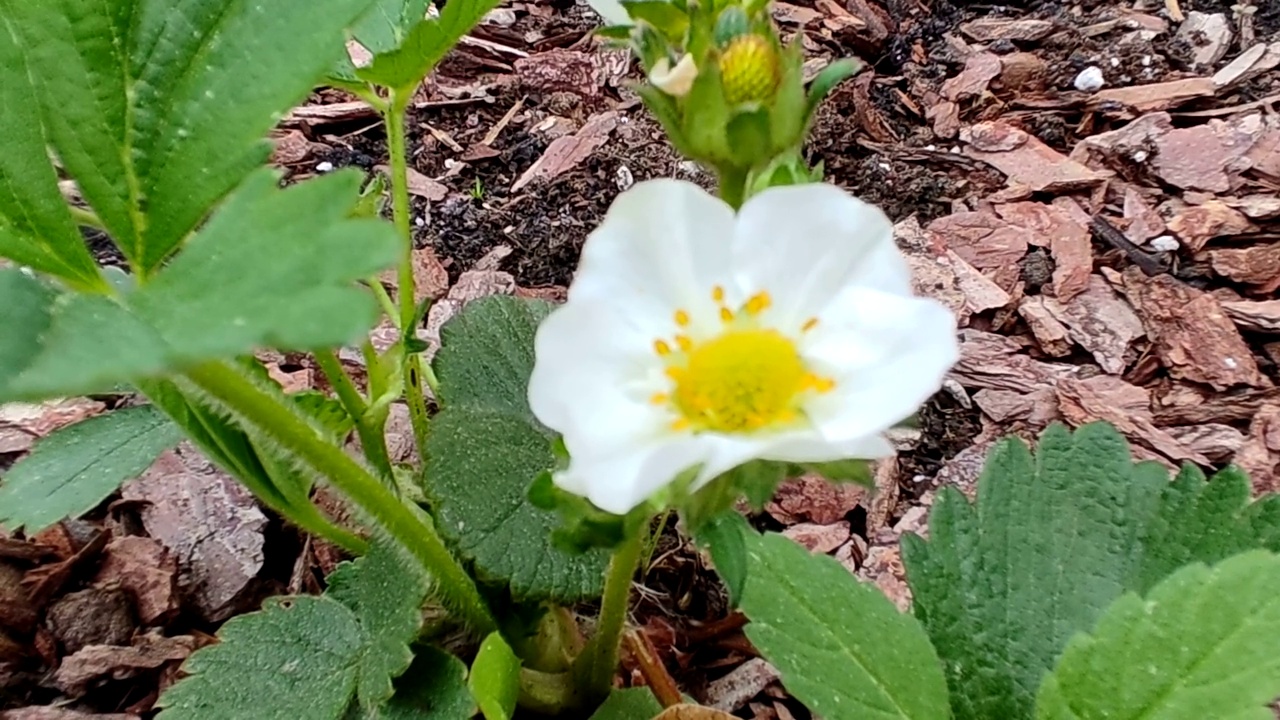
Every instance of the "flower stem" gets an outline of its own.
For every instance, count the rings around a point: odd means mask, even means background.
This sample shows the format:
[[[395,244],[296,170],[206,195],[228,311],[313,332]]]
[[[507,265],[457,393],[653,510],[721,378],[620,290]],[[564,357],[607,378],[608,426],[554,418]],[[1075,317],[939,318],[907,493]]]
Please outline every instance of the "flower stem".
[[[618,547],[611,559],[606,575],[601,610],[596,631],[575,664],[575,670],[582,693],[589,707],[593,707],[604,700],[612,690],[614,677],[618,668],[620,639],[628,615],[630,592],[634,576],[648,533],[642,529]]]
[[[428,421],[423,388],[424,371],[420,356],[409,348],[410,339],[415,337],[417,329],[414,325],[415,312],[414,243],[411,230],[407,169],[406,116],[411,93],[393,92],[384,117],[386,126],[389,161],[391,169],[391,188],[394,226],[401,237],[403,250],[398,279],[399,326],[405,350],[404,392],[419,453],[423,451]]]
[[[385,485],[336,445],[328,443],[312,429],[300,412],[280,400],[225,363],[213,362],[194,367],[185,376],[202,391],[311,470],[325,477],[364,511],[392,537],[406,547],[435,578],[437,589],[446,605],[480,635],[497,630],[497,624],[472,579],[448,550],[432,525],[424,522]]]
[[[333,351],[327,349],[314,353],[317,363],[337,395],[339,400],[354,422],[365,456],[375,468],[384,475],[384,480],[393,484],[393,470],[386,444],[383,429],[379,423],[371,422],[367,412],[367,404]]]

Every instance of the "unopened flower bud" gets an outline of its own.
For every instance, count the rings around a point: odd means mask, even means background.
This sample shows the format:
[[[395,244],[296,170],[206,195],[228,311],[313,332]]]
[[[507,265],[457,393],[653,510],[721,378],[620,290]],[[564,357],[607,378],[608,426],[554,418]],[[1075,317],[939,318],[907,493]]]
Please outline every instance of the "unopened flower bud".
[[[725,98],[732,105],[751,102],[764,102],[772,98],[779,84],[779,61],[776,51],[768,39],[754,34],[745,34],[731,41],[721,53],[720,66]]]
[[[676,97],[682,97],[690,91],[697,76],[698,70],[692,56],[686,53],[673,68],[668,58],[662,58],[656,61],[649,73],[649,80],[653,85],[669,95]]]

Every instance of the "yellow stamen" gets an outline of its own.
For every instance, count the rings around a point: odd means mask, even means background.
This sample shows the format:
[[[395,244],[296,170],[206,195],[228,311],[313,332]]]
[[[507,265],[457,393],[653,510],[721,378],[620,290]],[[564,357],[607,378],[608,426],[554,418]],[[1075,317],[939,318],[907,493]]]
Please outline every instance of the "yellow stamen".
[[[719,311],[720,318],[722,322],[726,323],[731,322],[734,318],[734,313],[728,308],[722,306]]]
[[[677,344],[681,351],[687,353],[691,351],[693,346],[692,340],[688,336],[678,335],[675,338]]]
[[[670,428],[675,431],[681,431],[689,429],[691,425],[691,421],[684,417],[680,417],[671,423]]]
[[[759,292],[751,297],[744,306],[745,311],[751,315],[756,315],[771,306],[771,296],[766,292]]]
[[[724,303],[725,292],[722,286],[713,286],[712,295],[713,300],[718,304]]]
[[[682,309],[675,312],[675,321],[678,326],[683,327],[687,327],[690,322],[690,317],[687,311]]]
[[[665,341],[660,339],[655,341],[653,346],[656,353],[661,356],[668,356],[671,352],[671,346]]]
[[[654,393],[650,399],[650,403],[656,405],[663,405],[670,401],[670,396],[665,393]]]
[[[801,328],[802,332],[808,332],[818,325],[818,317],[812,317],[805,321]]]

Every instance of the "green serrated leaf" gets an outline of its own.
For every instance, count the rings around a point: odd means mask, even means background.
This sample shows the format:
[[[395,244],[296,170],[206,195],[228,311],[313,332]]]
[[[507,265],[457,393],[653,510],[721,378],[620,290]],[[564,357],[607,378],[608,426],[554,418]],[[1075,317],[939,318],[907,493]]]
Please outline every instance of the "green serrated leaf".
[[[1274,716],[1266,706],[1280,694],[1280,656],[1274,649],[1280,642],[1280,558],[1266,551],[1252,551],[1229,559],[1212,568],[1198,563],[1182,569],[1158,584],[1145,599],[1129,593],[1110,606],[1090,634],[1075,636],[1040,689],[1036,706],[1036,718],[1043,720],[1266,720]]]
[[[1202,471],[1188,464],[1162,492],[1158,505],[1141,536],[1142,558],[1136,581],[1129,584],[1129,588],[1143,594],[1179,568],[1195,562],[1214,563],[1250,549],[1263,548],[1280,551],[1280,496],[1270,495],[1251,504],[1252,487],[1249,478],[1236,468],[1224,469],[1207,482]]]
[[[396,694],[378,713],[378,720],[469,720],[479,711],[466,682],[467,666],[454,655],[436,647],[425,646],[418,649],[412,665],[396,682]]]
[[[830,557],[814,555],[782,535],[747,533],[746,538],[748,561],[748,578],[740,607],[751,621],[745,630],[750,640],[779,671],[787,690],[825,720],[946,720],[949,716],[946,681],[939,661],[921,625],[911,615],[900,613],[878,588],[858,582],[843,566]]]
[[[304,596],[268,599],[262,611],[239,616],[228,621],[219,632],[220,642],[197,651],[183,665],[189,676],[166,691],[158,702],[160,720],[243,720],[249,707],[255,720],[341,720],[356,689],[361,654],[369,642],[353,611],[332,598]]]
[[[423,620],[421,608],[429,586],[428,578],[420,571],[420,565],[388,541],[374,541],[368,554],[356,560],[339,565],[328,578],[327,596],[337,600],[354,612],[368,639],[360,658],[356,694],[362,710],[368,715],[373,713],[393,695],[392,681],[409,667],[414,656],[408,645],[417,635]]]
[[[0,477],[0,523],[12,530],[24,528],[32,535],[66,517],[74,517],[95,507],[122,484],[143,472],[165,450],[177,444],[181,437],[180,430],[153,406],[145,405],[116,411],[89,419],[64,428],[39,441],[31,452]]]
[[[533,364],[533,339],[538,323],[551,309],[547,303],[508,297],[491,297],[473,301],[443,327],[441,348],[434,361],[444,410],[433,419],[426,444],[425,490],[433,500],[439,529],[483,576],[509,583],[513,593],[523,599],[550,599],[566,603],[599,596],[608,555],[599,550],[573,556],[554,546],[551,537],[559,522],[555,513],[535,508],[526,494],[537,475],[555,467],[551,432],[539,424],[527,406],[527,385]]]
[[[5,136],[5,150],[0,155],[0,257],[7,257],[22,265],[66,279],[73,286],[84,288],[103,287],[99,273],[57,187],[57,178],[48,160],[48,147],[26,61],[19,46],[16,31],[0,6],[0,124]]]
[[[648,687],[633,687],[614,690],[596,710],[589,720],[651,720],[664,710]]]
[[[411,92],[460,40],[491,10],[502,0],[467,0],[445,4],[438,18],[419,20],[396,49],[375,56],[370,66],[356,70],[356,75],[363,80],[401,92]]]
[[[36,279],[17,269],[0,269],[0,399],[13,395],[11,385],[18,375],[35,361],[40,352],[41,341],[52,322],[53,307],[56,295],[51,289]]]
[[[344,29],[366,10],[371,0],[321,0],[271,5],[247,1],[197,0],[170,3],[135,0],[95,3],[82,0],[2,1],[0,17],[16,38],[26,58],[43,111],[43,121],[57,154],[136,272],[146,278],[199,223],[212,206],[269,157],[270,145],[263,139],[283,111],[302,100],[331,63],[344,38]]]
[[[404,42],[412,27],[426,15],[429,0],[375,0],[374,4],[351,29],[351,34],[358,42],[375,55],[388,52],[397,48]]]
[[[244,183],[168,268],[120,302],[103,296],[72,295],[53,305],[52,320],[45,333],[30,332],[41,324],[40,292],[17,283],[13,291],[27,306],[15,329],[25,338],[39,340],[26,349],[0,351],[1,364],[11,352],[25,357],[25,367],[0,364],[0,400],[87,393],[214,359],[234,357],[264,346],[303,350],[342,344],[360,336],[377,319],[376,301],[354,282],[394,263],[399,249],[393,228],[381,221],[346,219],[360,181],[359,173],[337,173],[284,190],[276,188],[276,173],[263,170]]]
[[[728,591],[730,603],[734,608],[740,604],[748,574],[747,536],[755,532],[737,510],[730,509],[712,518],[702,526],[696,536],[698,544],[709,550],[716,571]]]
[[[1198,472],[1187,470],[1171,485],[1165,468],[1153,462],[1133,463],[1126,441],[1109,424],[1088,424],[1073,433],[1058,425],[1044,432],[1034,458],[1022,441],[1007,439],[992,450],[979,482],[976,506],[952,489],[941,491],[930,516],[929,542],[914,536],[903,537],[903,560],[913,592],[915,613],[926,627],[947,670],[956,720],[1031,716],[1037,687],[1073,634],[1089,630],[1104,610],[1125,592],[1146,590],[1188,560],[1215,562],[1241,550],[1274,545],[1280,532],[1280,500],[1272,498],[1247,506],[1248,481],[1228,472],[1206,485]]]
[[[486,720],[510,720],[514,712],[519,693],[519,682],[520,660],[498,632],[493,632],[484,640],[472,665],[468,685]]]

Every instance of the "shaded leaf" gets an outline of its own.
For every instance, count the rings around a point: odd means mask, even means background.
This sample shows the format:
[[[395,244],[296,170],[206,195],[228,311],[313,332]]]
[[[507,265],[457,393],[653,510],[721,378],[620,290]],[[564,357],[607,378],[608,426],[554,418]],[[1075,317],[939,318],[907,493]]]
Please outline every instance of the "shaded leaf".
[[[492,632],[483,642],[472,665],[468,686],[487,720],[510,720],[514,712],[519,692],[520,660],[498,632]]]
[[[1280,558],[1266,551],[1252,551],[1227,560],[1212,568],[1197,564],[1185,567],[1155,586],[1145,599],[1131,593],[1120,598],[1106,610],[1091,633],[1074,637],[1040,690],[1035,715],[1042,720],[1199,720],[1203,718],[1264,720],[1273,716],[1266,705],[1280,694],[1280,656],[1274,650],[1280,639]]]
[[[551,309],[547,303],[503,296],[474,300],[442,328],[442,345],[435,362],[444,410],[433,419],[426,444],[425,490],[433,499],[439,529],[485,577],[508,582],[516,596],[527,599],[551,598],[563,603],[599,596],[608,555],[598,550],[572,556],[554,545],[551,537],[559,522],[555,513],[535,507],[526,494],[537,475],[556,466],[551,432],[539,424],[527,406],[526,388],[533,364],[533,337],[538,323]]]
[[[374,541],[368,554],[356,560],[339,565],[329,577],[327,595],[341,602],[354,612],[369,641],[361,655],[356,693],[365,714],[372,714],[393,695],[392,680],[406,671],[414,657],[408,645],[416,636],[423,620],[421,607],[428,588],[428,578],[421,572],[419,564],[388,541]]]
[[[755,532],[737,510],[730,509],[717,515],[702,525],[696,536],[699,545],[709,550],[717,573],[727,589],[731,606],[737,607],[740,603],[747,578],[748,568],[748,560],[746,540],[747,535]]]
[[[418,649],[412,665],[396,682],[396,693],[388,704],[382,708],[378,716],[379,720],[468,720],[474,716],[478,709],[466,682],[467,667],[459,658],[443,650],[429,645]]]
[[[143,472],[165,450],[177,444],[181,437],[179,429],[153,406],[144,405],[101,415],[61,429],[38,442],[32,452],[7,471],[0,480],[0,523],[12,530],[24,528],[32,535],[66,517],[74,517],[95,507],[122,484]]]
[[[197,651],[183,666],[190,675],[167,690],[157,702],[160,720],[243,720],[246,708],[253,708],[253,717],[262,720],[339,720],[344,715],[356,687],[360,657],[368,641],[353,612],[341,603],[327,597],[301,597],[268,599],[262,611],[238,616],[228,621],[219,632],[220,642]]]
[[[949,716],[946,682],[939,661],[921,625],[912,616],[900,612],[876,587],[858,582],[843,566],[830,557],[811,554],[782,535],[747,533],[748,577],[740,607],[751,621],[745,630],[750,640],[779,671],[787,690],[826,720],[872,720],[885,719],[946,720]]]
[[[590,720],[651,720],[662,711],[662,706],[648,687],[633,687],[624,689],[615,689],[597,709]]]

